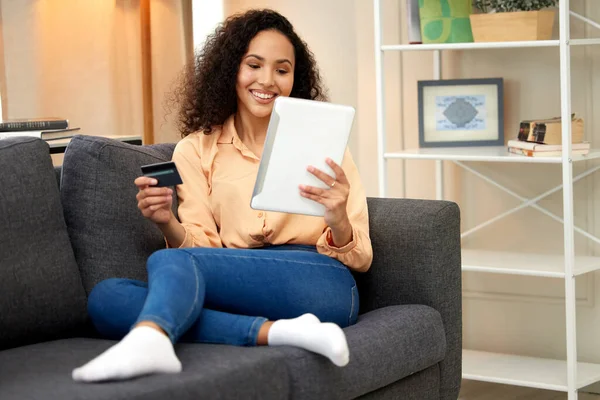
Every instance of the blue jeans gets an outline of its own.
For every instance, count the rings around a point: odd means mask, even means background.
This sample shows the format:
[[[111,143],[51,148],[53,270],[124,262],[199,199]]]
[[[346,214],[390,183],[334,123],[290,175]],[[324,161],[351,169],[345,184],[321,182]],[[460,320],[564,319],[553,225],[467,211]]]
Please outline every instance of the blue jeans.
[[[355,281],[347,267],[335,259],[317,253],[314,246],[283,245],[259,249],[194,248],[158,250],[147,260],[148,283],[127,279],[108,278],[95,286],[88,299],[88,312],[92,322],[101,335],[113,339],[121,339],[139,321],[151,321],[159,325],[174,343],[178,341],[249,346],[256,345],[259,330],[265,321],[292,318],[311,312],[324,322],[332,322],[344,327],[356,323],[359,300]]]

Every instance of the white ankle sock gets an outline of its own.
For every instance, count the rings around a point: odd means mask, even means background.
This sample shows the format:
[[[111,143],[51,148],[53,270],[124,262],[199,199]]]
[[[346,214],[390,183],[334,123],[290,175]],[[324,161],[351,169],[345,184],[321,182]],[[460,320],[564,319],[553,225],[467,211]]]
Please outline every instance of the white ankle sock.
[[[92,382],[110,380],[122,380],[153,373],[177,373],[181,371],[181,364],[175,354],[173,346],[169,338],[155,329],[145,326],[141,326],[133,329],[118,343],[80,368],[75,369],[72,373],[72,377],[75,381]]]
[[[322,355],[328,358],[336,365],[341,367],[347,365],[349,361],[349,351],[345,335],[341,328],[337,325],[332,323],[321,323],[317,317],[311,314],[306,314],[302,316],[294,319],[275,321],[271,327],[268,334],[268,342],[269,346],[287,345],[299,347]]]

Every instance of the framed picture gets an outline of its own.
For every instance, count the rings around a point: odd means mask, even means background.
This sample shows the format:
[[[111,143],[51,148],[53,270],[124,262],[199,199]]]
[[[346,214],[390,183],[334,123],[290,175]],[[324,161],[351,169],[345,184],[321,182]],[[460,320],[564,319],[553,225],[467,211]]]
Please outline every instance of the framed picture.
[[[504,137],[503,78],[488,78],[486,79],[469,79],[418,81],[419,142],[420,147],[496,146],[504,146]]]

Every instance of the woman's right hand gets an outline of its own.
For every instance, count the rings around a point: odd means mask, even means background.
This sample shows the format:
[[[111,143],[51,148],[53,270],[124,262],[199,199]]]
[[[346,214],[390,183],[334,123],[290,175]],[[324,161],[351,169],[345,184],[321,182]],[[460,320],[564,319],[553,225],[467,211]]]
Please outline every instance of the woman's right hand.
[[[157,183],[156,179],[143,176],[139,176],[134,182],[139,190],[136,196],[138,203],[138,207],[142,213],[142,215],[157,224],[167,224],[173,216],[171,209],[172,205],[172,198],[173,190],[167,187],[152,187]]]

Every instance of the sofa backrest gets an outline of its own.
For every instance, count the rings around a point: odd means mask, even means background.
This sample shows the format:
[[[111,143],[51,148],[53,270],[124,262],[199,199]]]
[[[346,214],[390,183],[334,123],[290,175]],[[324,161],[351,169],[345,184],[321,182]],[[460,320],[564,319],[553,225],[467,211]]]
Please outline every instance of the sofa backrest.
[[[113,277],[146,280],[146,259],[155,251],[165,247],[163,235],[155,224],[144,218],[137,207],[135,179],[141,174],[141,165],[167,161],[171,159],[175,144],[165,144],[146,146],[132,145],[106,138],[86,136],[75,136],[70,142],[64,154],[60,184],[61,197],[70,238],[85,289],[88,294],[98,282]],[[173,210],[178,206],[174,195]]]
[[[0,139],[0,349],[22,345],[60,337],[83,325],[86,317],[86,298],[66,228],[54,171],[47,144],[39,139],[28,137]]]

